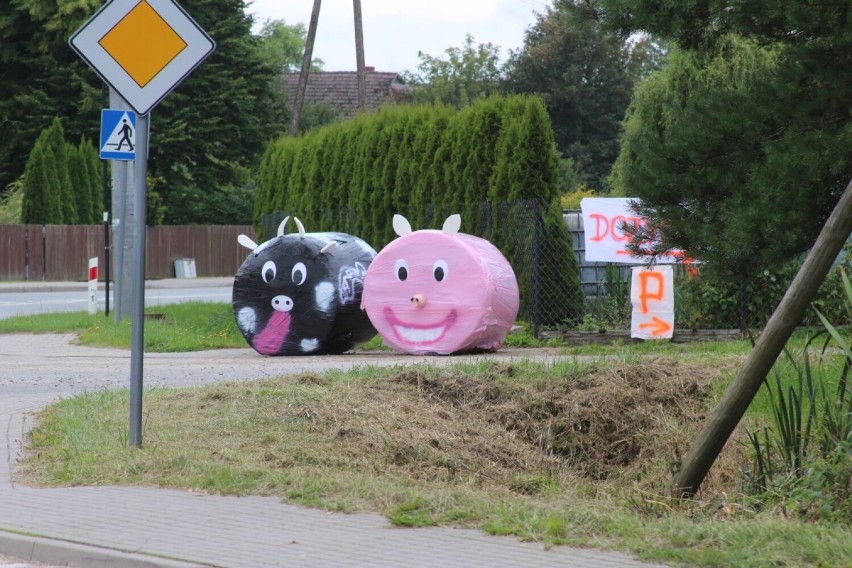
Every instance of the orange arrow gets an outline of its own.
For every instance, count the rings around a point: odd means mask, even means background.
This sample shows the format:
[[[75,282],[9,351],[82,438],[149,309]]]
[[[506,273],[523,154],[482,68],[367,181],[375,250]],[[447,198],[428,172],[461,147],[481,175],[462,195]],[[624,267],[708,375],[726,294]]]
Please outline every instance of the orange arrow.
[[[651,322],[640,324],[639,327],[641,329],[651,329],[651,336],[656,336],[664,334],[670,330],[671,330],[672,326],[671,324],[653,315]]]

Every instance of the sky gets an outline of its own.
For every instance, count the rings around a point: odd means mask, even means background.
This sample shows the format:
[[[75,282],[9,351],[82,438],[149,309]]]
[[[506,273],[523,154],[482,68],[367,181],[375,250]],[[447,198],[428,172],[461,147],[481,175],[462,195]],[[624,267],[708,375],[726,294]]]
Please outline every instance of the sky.
[[[522,47],[525,30],[536,21],[535,13],[544,12],[550,0],[361,0],[365,65],[375,67],[376,71],[416,72],[419,64],[418,51],[443,59],[445,50],[452,47],[459,48],[464,46],[466,33],[474,37],[474,45],[491,43],[500,48],[500,58],[505,61],[510,51]],[[324,71],[354,71],[356,67],[353,4],[352,0],[322,0],[313,57],[322,59]],[[314,0],[247,0],[247,12],[255,17],[255,33],[264,20],[282,20],[291,25],[302,22],[308,29]]]

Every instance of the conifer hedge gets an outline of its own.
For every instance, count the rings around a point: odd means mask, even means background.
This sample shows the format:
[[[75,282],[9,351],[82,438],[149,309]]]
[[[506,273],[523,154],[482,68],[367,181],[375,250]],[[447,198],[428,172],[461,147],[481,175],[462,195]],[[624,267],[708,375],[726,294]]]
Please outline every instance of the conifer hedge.
[[[309,132],[299,138],[283,137],[270,144],[260,166],[253,221],[260,238],[273,237],[263,218],[271,214],[298,216],[309,232],[336,231],[352,232],[379,250],[395,237],[391,218],[396,212],[406,216],[414,229],[439,228],[448,214],[462,214],[462,231],[486,238],[502,251],[514,268],[521,287],[522,314],[534,313],[537,324],[571,323],[583,314],[583,298],[576,261],[558,202],[557,157],[550,121],[543,103],[538,97],[520,95],[484,99],[460,110],[439,106],[390,106]],[[507,214],[499,214],[477,231],[483,204],[503,204]],[[530,203],[536,203],[535,212],[527,215]]]
[[[102,173],[98,152],[91,141],[84,139],[76,146],[66,142],[64,132],[59,119],[55,119],[50,127],[41,132],[30,153],[22,181],[23,189],[21,222],[27,224],[97,224],[101,222],[103,202],[101,187]]]

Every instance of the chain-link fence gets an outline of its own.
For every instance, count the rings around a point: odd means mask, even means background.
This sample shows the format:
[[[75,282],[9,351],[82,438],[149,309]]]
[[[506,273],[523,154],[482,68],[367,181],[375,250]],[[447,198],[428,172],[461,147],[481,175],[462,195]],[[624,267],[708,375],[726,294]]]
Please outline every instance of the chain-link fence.
[[[542,331],[595,330],[629,330],[632,309],[630,298],[631,265],[586,262],[582,216],[579,211],[558,211],[533,199],[513,202],[480,202],[463,215],[462,231],[487,239],[500,249],[513,267],[521,292],[521,307],[518,319],[527,323],[536,336]],[[760,273],[749,281],[716,280],[696,275],[680,265],[675,269],[675,329],[759,329],[763,327],[785,292],[801,263],[801,259]],[[370,236],[359,234],[359,214],[356,210],[345,209],[341,211],[324,212],[319,219],[343,219],[337,226],[308,227],[309,231],[338,231],[362,237],[379,251],[385,243],[370,242]],[[817,303],[821,309],[842,319],[843,307],[838,270],[833,270],[818,296]],[[435,205],[425,208],[422,225],[413,229],[439,228],[452,212],[445,207]],[[275,235],[280,222],[288,213],[266,214],[262,219],[264,236]],[[852,276],[852,254],[847,254],[852,244],[847,244],[846,249],[835,265],[845,267]]]

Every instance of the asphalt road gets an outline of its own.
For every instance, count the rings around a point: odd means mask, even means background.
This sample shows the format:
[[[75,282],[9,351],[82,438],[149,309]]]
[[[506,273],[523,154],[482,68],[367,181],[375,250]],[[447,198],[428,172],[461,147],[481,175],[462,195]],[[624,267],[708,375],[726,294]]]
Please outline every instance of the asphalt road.
[[[86,311],[88,307],[88,289],[86,283],[64,282],[0,282],[0,319],[20,315],[78,311]],[[217,302],[229,303],[231,298],[233,278],[205,278],[180,281],[176,280],[150,281],[146,284],[145,301],[146,306],[164,305],[192,301]],[[97,296],[99,313],[104,314],[106,302],[105,286],[101,282]],[[110,305],[111,313],[115,312],[114,286],[110,285]]]

